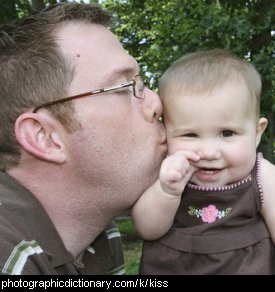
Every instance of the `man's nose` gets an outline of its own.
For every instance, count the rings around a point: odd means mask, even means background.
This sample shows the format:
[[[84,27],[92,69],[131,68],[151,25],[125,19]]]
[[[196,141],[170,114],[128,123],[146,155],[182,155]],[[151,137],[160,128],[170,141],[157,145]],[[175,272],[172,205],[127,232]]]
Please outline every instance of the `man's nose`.
[[[158,94],[147,88],[145,88],[144,93],[144,99],[142,105],[142,111],[144,118],[146,121],[151,123],[160,118],[163,112],[163,109],[161,101]]]

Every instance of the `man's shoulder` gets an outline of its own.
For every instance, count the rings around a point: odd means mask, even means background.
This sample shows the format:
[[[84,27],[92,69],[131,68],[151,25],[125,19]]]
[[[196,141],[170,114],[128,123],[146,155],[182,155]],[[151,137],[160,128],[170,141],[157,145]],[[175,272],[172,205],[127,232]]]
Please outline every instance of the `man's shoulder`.
[[[105,274],[118,275],[125,274],[125,265],[121,237],[119,230],[112,221],[105,229],[94,241],[88,248],[83,259],[86,270],[88,274]]]
[[[30,248],[31,249],[35,247],[35,243],[24,240],[25,236],[22,233],[22,231],[18,225],[13,224],[11,220],[7,220],[0,212],[0,239],[1,237],[0,244],[0,274],[13,274],[13,268],[17,261],[26,251],[30,252]]]

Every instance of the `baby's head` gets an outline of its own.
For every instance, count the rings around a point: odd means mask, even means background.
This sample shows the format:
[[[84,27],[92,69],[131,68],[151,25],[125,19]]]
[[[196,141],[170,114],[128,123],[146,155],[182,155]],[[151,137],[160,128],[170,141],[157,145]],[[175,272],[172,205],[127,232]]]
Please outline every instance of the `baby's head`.
[[[177,98],[180,96],[206,95],[215,89],[222,86],[231,81],[236,86],[244,85],[248,91],[249,97],[249,104],[251,112],[255,113],[255,118],[259,120],[260,113],[261,78],[259,74],[252,64],[233,55],[226,51],[219,49],[212,50],[188,54],[175,61],[166,71],[161,78],[159,83],[160,95],[164,104],[169,104],[171,98]]]
[[[169,67],[160,80],[160,94],[164,108],[164,120],[167,132],[169,154],[182,150],[189,150],[197,153],[202,159],[196,165],[201,171],[194,175],[191,180],[198,184],[204,184],[213,186],[227,184],[245,178],[251,171],[255,162],[256,148],[260,141],[261,136],[267,124],[267,120],[260,117],[260,106],[261,80],[259,74],[251,64],[234,56],[223,50],[216,49],[207,51],[189,54],[176,61]]]

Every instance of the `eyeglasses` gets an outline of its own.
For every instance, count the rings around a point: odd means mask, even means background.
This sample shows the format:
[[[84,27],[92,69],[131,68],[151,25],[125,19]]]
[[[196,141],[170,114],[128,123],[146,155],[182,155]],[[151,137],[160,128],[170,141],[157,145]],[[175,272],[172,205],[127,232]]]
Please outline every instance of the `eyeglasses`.
[[[106,87],[83,93],[68,97],[56,100],[42,104],[34,108],[33,113],[35,113],[42,108],[48,107],[52,105],[57,104],[68,101],[78,98],[84,97],[101,93],[106,92],[108,92],[116,90],[123,88],[130,87],[130,89],[135,97],[139,99],[143,99],[144,97],[143,93],[144,93],[145,86],[145,82],[143,80],[140,75],[135,75],[131,81],[124,83],[114,85]]]

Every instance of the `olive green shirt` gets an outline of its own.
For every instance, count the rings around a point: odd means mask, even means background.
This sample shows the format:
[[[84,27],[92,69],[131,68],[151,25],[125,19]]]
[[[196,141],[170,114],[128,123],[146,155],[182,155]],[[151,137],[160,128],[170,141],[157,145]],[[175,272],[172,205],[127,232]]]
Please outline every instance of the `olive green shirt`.
[[[36,197],[5,172],[0,172],[0,274],[15,275],[68,275],[109,274],[124,274],[125,270],[120,235],[118,230],[113,223],[108,226],[84,252],[80,258],[76,258],[65,248],[64,244],[47,213]]]

